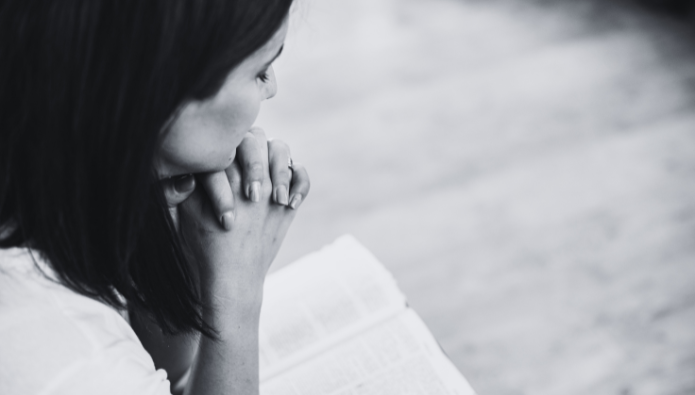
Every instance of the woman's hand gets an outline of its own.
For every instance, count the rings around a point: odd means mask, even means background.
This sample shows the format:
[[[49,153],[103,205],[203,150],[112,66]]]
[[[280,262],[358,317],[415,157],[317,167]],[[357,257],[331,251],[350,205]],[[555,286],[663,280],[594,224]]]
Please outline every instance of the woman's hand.
[[[244,198],[253,201],[258,201],[259,192],[263,185],[262,163],[268,160],[270,172],[270,181],[273,187],[273,203],[288,206],[293,209],[297,209],[307,195],[310,186],[308,174],[301,164],[294,163],[291,170],[288,166],[290,155],[289,146],[280,140],[272,140],[267,142],[267,151],[262,152],[261,147],[255,138],[253,132],[248,132],[237,151],[236,157],[240,159],[243,182]],[[165,196],[174,222],[178,225],[178,217],[177,206],[188,198],[196,188],[196,178],[209,195],[213,210],[222,227],[229,230],[233,222],[235,202],[227,174],[223,171],[197,175],[187,175],[170,178],[162,181]],[[256,127],[252,130],[261,130]]]
[[[243,152],[255,152],[256,147],[260,148],[261,158],[269,158],[267,141],[262,129],[252,129],[250,138],[244,140],[248,147],[240,152],[233,164],[225,172],[225,177],[230,186],[231,198],[235,202],[232,224],[227,231],[221,227],[211,201],[202,189],[195,190],[186,201],[180,204],[180,230],[196,260],[201,264],[200,286],[203,305],[203,317],[217,332],[218,340],[201,337],[190,377],[185,387],[184,394],[213,393],[257,394],[259,389],[258,332],[263,285],[268,268],[277,252],[296,211],[283,203],[282,189],[270,183],[269,160],[263,160],[252,166],[256,178],[249,183],[248,172],[244,178],[241,169],[249,163],[249,158],[243,156]],[[304,196],[308,191],[308,184],[293,191]],[[291,193],[293,185],[287,176],[288,185]]]
[[[232,182],[225,171],[215,173],[178,176],[161,181],[172,217],[178,227],[178,207],[198,189],[199,196],[194,196],[197,205],[208,205],[214,219],[210,225],[214,232],[223,232],[224,225],[218,221],[228,212],[232,213],[232,218],[239,215],[246,218],[246,206],[243,214],[237,211],[239,203],[250,204],[257,188],[259,200],[254,205],[270,205],[267,199],[260,201],[261,189],[272,186],[272,205],[280,209],[283,202],[288,202],[290,210],[296,210],[309,191],[309,177],[302,166],[294,163],[292,171],[287,167],[290,155],[288,146],[278,139],[265,143],[255,137],[261,133],[260,129],[248,133],[242,145],[237,148],[233,179],[242,180],[244,195],[232,193]],[[187,382],[179,380],[189,368],[198,348],[198,341],[185,335],[167,336],[157,329],[157,324],[148,317],[139,317],[131,311],[131,323],[141,341],[153,358],[157,367],[166,369],[173,384],[178,384],[175,393],[180,393],[181,387]],[[260,271],[264,272],[277,251],[279,241],[272,251],[267,251]],[[254,328],[246,328],[246,332],[234,334],[240,340],[254,336]],[[241,229],[246,225],[231,220],[231,228]],[[245,286],[248,292],[254,292],[252,288],[261,289],[258,285],[252,286],[249,281]],[[230,274],[234,278],[242,278],[242,273]],[[284,191],[289,191],[287,201],[283,197]],[[254,344],[254,340],[248,338],[246,344]],[[226,257],[233,257],[235,252],[227,253]],[[247,362],[254,356],[249,357],[244,355]],[[202,185],[202,189],[196,188],[197,184]],[[268,167],[270,177],[268,181]]]
[[[179,206],[182,232],[204,270],[201,286],[205,288],[218,285],[214,280],[221,279],[229,286],[238,290],[262,285],[267,270],[277,252],[296,211],[287,203],[299,196],[306,196],[309,189],[308,176],[303,168],[295,166],[295,178],[287,167],[288,149],[277,149],[275,154],[268,152],[273,143],[268,143],[262,129],[254,128],[245,139],[234,163],[223,173],[224,180],[215,179],[214,185],[228,186],[226,191],[213,189],[216,194],[228,193],[228,200],[236,203],[231,213],[233,221],[222,229],[218,220],[218,213],[215,208],[221,201],[213,196],[205,196],[210,189],[194,191],[186,201]],[[276,162],[275,179],[280,179],[280,186],[270,182],[269,166],[272,161]],[[278,169],[279,163],[285,163],[284,168]],[[269,158],[264,161],[257,158]],[[222,221],[228,221],[223,215]],[[242,175],[242,168],[247,171]]]

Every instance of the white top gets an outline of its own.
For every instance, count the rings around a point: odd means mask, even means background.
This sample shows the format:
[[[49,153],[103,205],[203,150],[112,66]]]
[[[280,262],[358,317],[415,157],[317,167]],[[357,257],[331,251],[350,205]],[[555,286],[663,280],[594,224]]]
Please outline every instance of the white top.
[[[51,278],[56,278],[47,265],[40,261],[38,254],[30,254],[26,249],[14,248],[0,251],[0,394],[9,395],[50,394],[91,395],[95,394],[170,395],[170,385],[164,370],[156,370],[151,357],[143,347],[127,321],[114,309],[100,302],[78,294],[43,275],[41,270]],[[38,261],[41,271],[35,266],[34,260]]]

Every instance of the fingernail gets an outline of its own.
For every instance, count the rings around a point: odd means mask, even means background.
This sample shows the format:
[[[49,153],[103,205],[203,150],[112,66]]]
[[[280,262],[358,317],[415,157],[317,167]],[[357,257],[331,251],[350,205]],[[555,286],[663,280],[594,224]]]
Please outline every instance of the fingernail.
[[[293,209],[297,209],[302,200],[302,196],[301,194],[297,194],[295,195],[294,195],[290,204],[290,207]]]
[[[193,176],[189,174],[179,178],[174,181],[174,188],[177,193],[187,193],[193,190],[195,186],[195,181]]]
[[[234,216],[232,212],[225,212],[220,218],[220,222],[223,228],[228,231],[232,229],[233,219],[234,221]]]
[[[251,183],[251,195],[250,197],[253,202],[259,202],[260,200],[260,182],[256,181],[255,181]]]
[[[277,191],[278,197],[278,203],[282,204],[283,206],[287,206],[288,202],[289,204],[289,199],[287,195],[287,189],[284,185],[280,185],[278,188],[278,193]]]

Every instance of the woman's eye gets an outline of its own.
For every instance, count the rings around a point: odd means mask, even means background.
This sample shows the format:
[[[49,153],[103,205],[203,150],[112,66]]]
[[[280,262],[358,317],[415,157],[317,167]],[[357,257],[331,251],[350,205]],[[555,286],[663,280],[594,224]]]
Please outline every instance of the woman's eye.
[[[269,75],[267,71],[267,70],[260,73],[257,78],[264,83],[269,81]]]

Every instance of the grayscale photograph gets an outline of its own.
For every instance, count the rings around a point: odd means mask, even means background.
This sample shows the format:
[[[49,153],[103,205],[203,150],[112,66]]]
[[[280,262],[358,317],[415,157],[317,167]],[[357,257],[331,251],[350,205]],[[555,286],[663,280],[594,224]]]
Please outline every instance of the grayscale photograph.
[[[0,0],[0,395],[695,395],[695,0]]]

